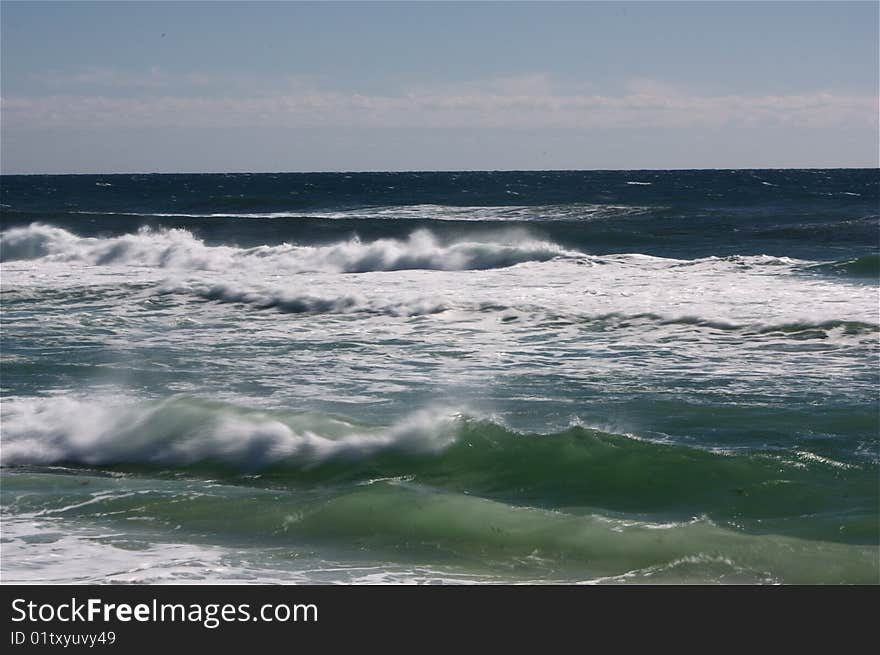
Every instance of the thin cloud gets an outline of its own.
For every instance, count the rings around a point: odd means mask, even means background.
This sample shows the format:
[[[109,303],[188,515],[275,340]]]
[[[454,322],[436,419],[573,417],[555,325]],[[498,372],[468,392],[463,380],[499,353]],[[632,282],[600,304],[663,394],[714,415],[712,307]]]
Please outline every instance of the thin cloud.
[[[287,92],[258,94],[247,97],[166,94],[141,97],[59,94],[47,96],[15,96],[2,98],[2,120],[6,129],[76,128],[243,127],[392,127],[431,128],[671,128],[745,126],[766,127],[876,127],[880,105],[876,96],[850,95],[824,92],[790,95],[702,95],[643,80],[633,81],[620,95],[589,93],[585,86],[567,94],[547,76],[533,75],[487,82],[415,89],[396,95],[333,92],[297,85]],[[90,73],[94,79],[103,79],[104,72],[97,70]],[[106,79],[116,80],[115,72]]]

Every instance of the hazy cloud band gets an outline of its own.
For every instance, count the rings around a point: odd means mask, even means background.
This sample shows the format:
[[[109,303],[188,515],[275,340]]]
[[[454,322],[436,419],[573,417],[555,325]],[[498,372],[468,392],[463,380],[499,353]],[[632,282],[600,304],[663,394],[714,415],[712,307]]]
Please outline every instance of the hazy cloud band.
[[[400,95],[375,95],[319,91],[303,91],[290,94],[249,97],[183,96],[116,97],[103,95],[8,96],[1,99],[4,129],[87,128],[287,127],[534,128],[602,128],[757,127],[876,128],[880,106],[877,97],[826,93],[753,96],[737,95],[710,96],[673,92],[635,92],[617,96],[596,94],[570,95],[498,92],[490,88],[485,91],[467,89],[462,93],[412,92]]]

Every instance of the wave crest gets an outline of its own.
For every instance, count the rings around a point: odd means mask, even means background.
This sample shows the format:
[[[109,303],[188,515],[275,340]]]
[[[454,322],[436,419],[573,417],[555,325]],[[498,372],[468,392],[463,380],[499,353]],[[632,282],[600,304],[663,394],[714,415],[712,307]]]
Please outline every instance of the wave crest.
[[[388,426],[369,426],[344,418],[324,414],[254,409],[182,396],[159,401],[122,404],[66,397],[8,400],[4,403],[3,466],[58,465],[117,467],[134,471],[161,468],[222,476],[260,471],[263,481],[292,486],[350,482],[367,483],[378,479],[407,478],[433,487],[528,503],[603,507],[626,511],[700,511],[722,516],[732,512],[757,517],[785,516],[794,505],[803,511],[821,511],[834,501],[828,490],[839,484],[840,463],[807,451],[726,454],[688,446],[654,442],[580,426],[546,435],[517,432],[501,424],[445,408],[422,409]],[[849,493],[869,496],[876,483],[876,465],[852,465],[847,468]]]
[[[90,465],[136,464],[179,467],[210,463],[245,471],[281,464],[305,469],[329,460],[368,458],[383,450],[399,450],[411,453],[430,453],[444,448],[454,441],[457,415],[435,409],[418,412],[383,431],[327,415],[251,410],[227,403],[212,402],[186,397],[175,397],[163,401],[117,405],[61,397],[49,399],[22,399],[7,403],[4,414],[4,441],[0,461],[4,466],[70,463]]]
[[[88,265],[127,265],[189,270],[226,270],[231,267],[246,268],[270,268],[274,271],[353,273],[415,269],[446,270],[476,270],[507,267],[530,261],[546,261],[559,257],[581,257],[580,253],[571,252],[554,243],[536,239],[523,232],[511,232],[503,240],[442,242],[429,230],[417,230],[404,239],[381,239],[365,243],[356,237],[330,245],[306,246],[286,244],[248,248],[229,246],[209,246],[185,229],[154,230],[144,227],[136,233],[106,238],[80,237],[61,228],[40,224],[10,229],[0,234],[0,261],[39,259],[64,262],[78,262]]]

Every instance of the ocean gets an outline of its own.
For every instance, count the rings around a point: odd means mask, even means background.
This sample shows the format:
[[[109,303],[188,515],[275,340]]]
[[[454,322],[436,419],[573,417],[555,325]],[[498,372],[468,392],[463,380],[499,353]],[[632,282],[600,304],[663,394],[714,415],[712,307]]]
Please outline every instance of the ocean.
[[[878,276],[880,272],[880,171],[844,170],[609,171],[9,176],[0,177],[2,304],[0,438],[2,512],[1,581],[40,583],[880,583],[880,465]]]

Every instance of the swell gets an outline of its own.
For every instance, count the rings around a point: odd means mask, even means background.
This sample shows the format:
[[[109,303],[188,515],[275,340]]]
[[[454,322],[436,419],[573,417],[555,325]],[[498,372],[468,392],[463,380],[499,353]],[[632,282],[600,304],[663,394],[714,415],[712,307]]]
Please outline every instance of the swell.
[[[804,267],[805,271],[830,275],[834,275],[852,278],[870,279],[875,280],[880,279],[880,255],[874,254],[851,259],[847,259],[828,263],[817,264]]]
[[[843,214],[839,220],[830,221],[826,220],[818,220],[814,222],[793,223],[772,225],[764,225],[756,224],[749,227],[749,236],[758,239],[781,240],[812,241],[823,244],[850,243],[859,243],[876,248],[878,226],[880,226],[880,215],[873,213],[854,218],[848,214]]]
[[[831,331],[838,331],[844,335],[864,335],[880,331],[880,324],[861,321],[835,319],[819,320],[804,319],[782,323],[738,323],[700,317],[691,315],[669,316],[653,313],[625,314],[615,312],[597,316],[587,317],[587,321],[605,329],[612,328],[629,327],[634,323],[646,323],[658,326],[693,327],[725,332],[740,333],[743,337],[756,336],[787,336],[795,338],[829,338]]]
[[[244,212],[176,213],[128,212],[122,211],[109,215],[151,218],[268,219],[315,219],[338,220],[407,220],[505,222],[585,221],[636,216],[663,209],[659,208],[613,204],[586,204],[575,203],[562,205],[528,206],[507,205],[499,206],[471,206],[427,204],[423,205],[368,206],[330,211],[291,210],[268,212]],[[69,214],[92,214],[95,212],[77,211]]]
[[[451,309],[475,313],[498,313],[501,321],[508,323],[525,321],[544,324],[551,323],[557,327],[565,325],[579,325],[590,331],[681,329],[736,333],[745,338],[778,337],[796,339],[821,339],[870,335],[880,331],[880,324],[853,320],[835,319],[813,320],[806,318],[787,322],[773,323],[769,322],[739,323],[691,315],[666,315],[648,312],[635,313],[611,312],[600,314],[563,313],[557,308],[548,308],[535,305],[507,305],[496,302],[469,302],[442,296],[397,298],[363,294],[320,295],[292,284],[270,286],[225,282],[196,281],[166,282],[159,287],[158,293],[191,295],[207,301],[243,305],[258,310],[270,310],[293,314],[382,314],[397,317],[411,317],[442,313]]]
[[[681,445],[652,442],[578,426],[553,434],[520,433],[492,421],[438,408],[417,412],[389,426],[368,426],[340,416],[254,409],[185,397],[123,405],[61,397],[52,399],[20,399],[5,402],[2,462],[5,467],[71,465],[151,474],[164,471],[250,481],[259,474],[260,484],[307,489],[322,485],[362,483],[381,478],[404,478],[437,488],[547,507],[587,506],[634,512],[670,512],[687,517],[699,512],[713,516],[749,518],[780,517],[837,510],[842,506],[877,513],[876,464],[836,461],[801,448],[785,451],[722,453]]]
[[[473,171],[370,173],[297,173],[57,175],[5,176],[2,203],[15,208],[89,208],[124,207],[131,211],[275,211],[292,208],[320,208],[338,206],[440,204],[458,205],[563,204],[583,202],[612,203],[681,203],[691,206],[735,203],[746,206],[806,204],[821,201],[826,208],[870,205],[877,197],[877,169],[849,170],[705,170],[627,171]]]
[[[75,520],[125,526],[126,534],[175,531],[176,538],[265,546],[318,546],[382,557],[392,552],[395,560],[465,563],[489,570],[531,572],[573,580],[594,580],[611,576],[677,579],[688,574],[700,581],[719,581],[719,577],[755,582],[819,583],[877,583],[878,565],[875,546],[817,541],[770,534],[752,534],[721,527],[704,518],[665,523],[519,507],[466,494],[442,492],[409,481],[383,481],[321,495],[270,489],[247,489],[176,481],[159,488],[124,479],[20,473],[4,476],[4,512],[33,519]]]
[[[190,294],[208,301],[247,305],[259,310],[274,310],[281,313],[300,314],[351,314],[356,313],[381,314],[399,317],[421,316],[443,312],[450,307],[448,303],[421,297],[407,300],[393,300],[381,298],[369,298],[360,294],[347,294],[335,296],[323,296],[312,293],[283,288],[249,287],[240,288],[228,283],[214,283],[197,282],[188,284],[168,283],[161,287],[160,294],[183,293]]]

